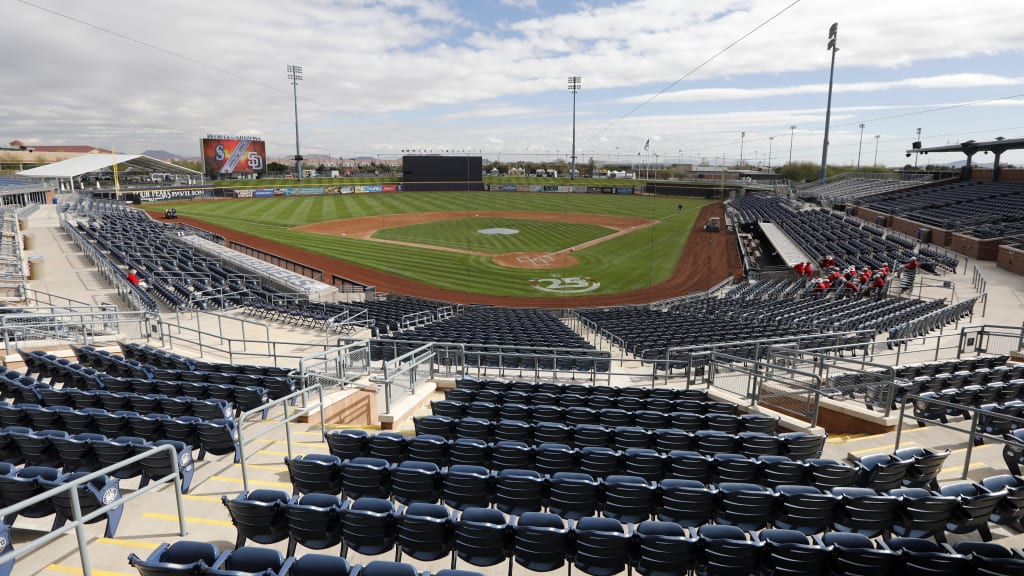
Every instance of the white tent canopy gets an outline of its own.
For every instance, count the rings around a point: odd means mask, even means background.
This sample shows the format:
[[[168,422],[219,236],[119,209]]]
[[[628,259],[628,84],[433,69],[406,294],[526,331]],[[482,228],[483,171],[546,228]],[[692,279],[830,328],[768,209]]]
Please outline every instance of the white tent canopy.
[[[81,175],[99,171],[116,165],[126,165],[131,168],[150,173],[155,172],[177,174],[189,176],[202,176],[200,172],[142,155],[110,154],[88,154],[18,172],[19,176],[38,178],[47,178],[70,179]]]

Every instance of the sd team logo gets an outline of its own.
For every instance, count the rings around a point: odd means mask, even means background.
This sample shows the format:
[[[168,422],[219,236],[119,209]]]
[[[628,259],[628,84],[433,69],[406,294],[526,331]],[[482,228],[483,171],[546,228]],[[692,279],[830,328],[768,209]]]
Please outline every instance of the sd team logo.
[[[600,288],[601,284],[589,276],[585,277],[574,276],[568,277],[562,277],[558,274],[554,274],[544,278],[532,278],[529,285],[541,291],[563,294],[574,294],[590,292]]]

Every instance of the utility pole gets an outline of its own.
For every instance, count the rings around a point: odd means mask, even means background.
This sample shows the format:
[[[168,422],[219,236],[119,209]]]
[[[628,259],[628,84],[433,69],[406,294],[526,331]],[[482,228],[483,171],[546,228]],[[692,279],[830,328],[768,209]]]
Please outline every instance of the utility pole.
[[[864,123],[859,124],[860,132],[860,136],[858,148],[857,167],[859,169],[861,162],[861,149],[862,147],[863,133],[865,125]]]
[[[827,49],[831,51],[831,61],[828,92],[825,127],[822,156],[820,171],[819,176],[819,180],[826,179],[827,157],[829,142],[829,134],[831,103],[832,96],[835,56],[838,50],[837,43],[838,23],[833,23],[829,30],[829,39],[827,45]]]

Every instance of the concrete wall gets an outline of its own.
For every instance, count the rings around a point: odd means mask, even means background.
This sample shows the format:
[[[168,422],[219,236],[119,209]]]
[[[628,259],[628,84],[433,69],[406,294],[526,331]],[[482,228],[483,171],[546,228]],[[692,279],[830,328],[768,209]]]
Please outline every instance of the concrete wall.
[[[1024,275],[1024,250],[1018,248],[1014,248],[1008,245],[1003,245],[998,248],[997,265],[998,267],[1012,272],[1019,275]]]

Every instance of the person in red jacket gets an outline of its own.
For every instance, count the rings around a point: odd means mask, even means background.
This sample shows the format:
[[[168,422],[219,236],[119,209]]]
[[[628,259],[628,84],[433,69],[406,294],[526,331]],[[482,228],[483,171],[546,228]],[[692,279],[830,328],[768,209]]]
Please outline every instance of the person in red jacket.
[[[876,273],[873,277],[870,286],[871,291],[875,295],[877,299],[881,299],[884,295],[885,291],[885,280],[884,276],[880,273]]]
[[[803,272],[805,276],[809,279],[813,277],[814,273],[814,267],[809,261],[804,263],[804,267]]]
[[[802,262],[797,262],[799,263],[795,264],[793,268],[796,273],[797,277],[802,277],[804,272],[804,263]]]
[[[140,279],[135,269],[130,269],[126,277],[126,278],[130,283],[143,289],[148,289],[148,285],[144,280]]]

